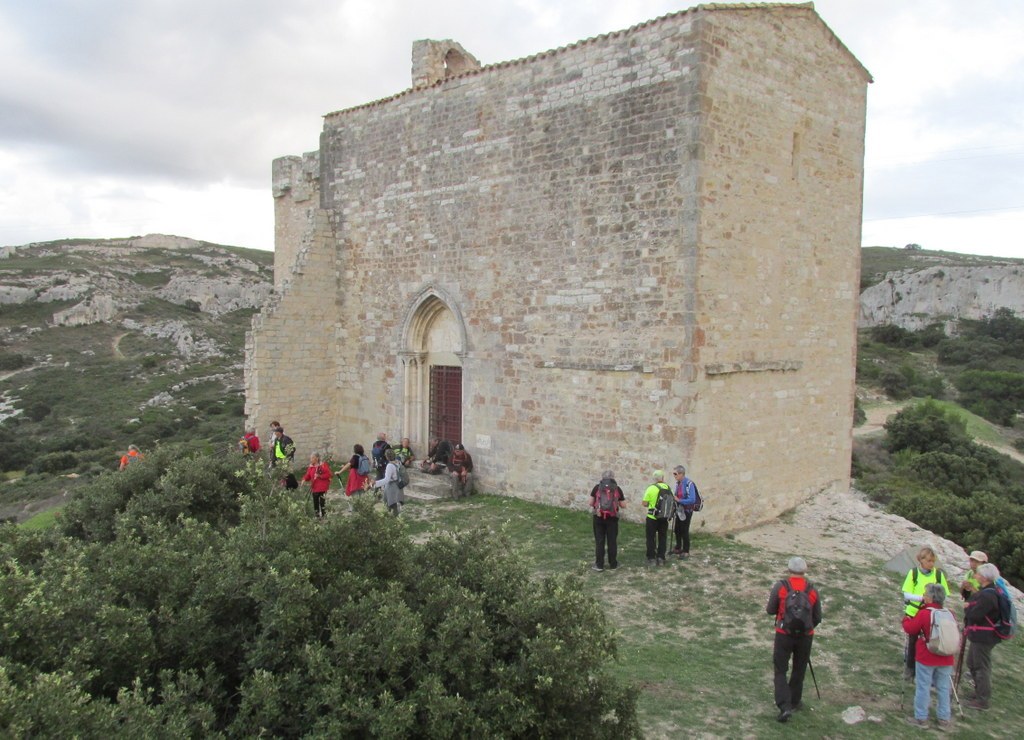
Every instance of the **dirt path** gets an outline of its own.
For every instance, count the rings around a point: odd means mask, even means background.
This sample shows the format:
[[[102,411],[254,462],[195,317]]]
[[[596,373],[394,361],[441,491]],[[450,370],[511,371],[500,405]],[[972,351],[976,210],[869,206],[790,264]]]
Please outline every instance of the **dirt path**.
[[[856,437],[868,435],[882,430],[887,420],[892,416],[899,412],[908,402],[904,401],[902,402],[888,402],[865,408],[866,419],[865,423],[858,427],[854,428],[853,433]]]
[[[114,337],[111,341],[111,348],[113,356],[117,359],[124,359],[125,357],[119,348],[120,341],[127,335],[127,331]]]

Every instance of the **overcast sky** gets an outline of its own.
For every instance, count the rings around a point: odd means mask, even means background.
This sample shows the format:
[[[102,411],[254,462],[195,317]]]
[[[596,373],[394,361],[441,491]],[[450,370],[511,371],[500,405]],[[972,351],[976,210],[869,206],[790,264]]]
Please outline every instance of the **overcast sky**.
[[[168,233],[228,244],[269,249],[273,247],[272,158],[317,149],[323,114],[387,96],[410,87],[410,44],[418,38],[455,39],[485,64],[523,57],[689,7],[691,3],[656,0],[449,0],[439,3],[405,0],[0,0],[0,246],[70,237],[117,237],[151,233]],[[1024,258],[1024,2],[1011,0],[818,0],[814,7],[875,78],[869,93],[863,245],[901,246],[913,242],[929,248]]]

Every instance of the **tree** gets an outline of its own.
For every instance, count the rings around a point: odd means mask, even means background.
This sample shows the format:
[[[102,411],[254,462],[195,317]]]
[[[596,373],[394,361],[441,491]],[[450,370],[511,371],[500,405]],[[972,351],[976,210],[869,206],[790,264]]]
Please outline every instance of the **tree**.
[[[885,448],[894,453],[906,449],[920,453],[934,451],[949,451],[954,448],[973,444],[967,434],[965,422],[955,413],[947,411],[934,401],[929,399],[920,403],[906,407],[885,423],[886,437]]]
[[[181,458],[158,451],[125,471],[105,476],[70,506],[62,531],[41,535],[0,527],[0,734],[108,736],[202,735],[443,737],[464,736],[632,737],[638,734],[634,692],[608,673],[618,642],[602,611],[574,576],[533,580],[502,535],[485,530],[436,534],[424,543],[413,542],[401,522],[363,499],[352,516],[317,522],[305,512],[305,498],[290,498],[237,456]]]

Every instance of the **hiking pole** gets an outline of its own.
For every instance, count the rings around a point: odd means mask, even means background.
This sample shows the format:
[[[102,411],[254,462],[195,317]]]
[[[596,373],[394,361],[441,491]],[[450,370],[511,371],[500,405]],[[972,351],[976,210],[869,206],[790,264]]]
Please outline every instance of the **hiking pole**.
[[[962,705],[960,701],[956,687],[955,684],[951,684],[951,688],[953,695],[956,700],[958,707],[961,719],[964,719],[965,715],[964,714]]]
[[[963,630],[961,634],[961,643],[955,671],[954,682],[953,680],[954,691],[958,686],[962,676],[963,663],[966,644],[966,630]]]
[[[808,654],[808,665],[812,678],[813,684],[814,682],[817,697],[820,702],[821,698],[812,663]]]

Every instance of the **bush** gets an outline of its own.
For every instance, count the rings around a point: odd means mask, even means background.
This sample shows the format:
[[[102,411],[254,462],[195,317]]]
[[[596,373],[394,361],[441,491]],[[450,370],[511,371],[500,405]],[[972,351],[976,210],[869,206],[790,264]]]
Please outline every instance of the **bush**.
[[[1019,373],[978,370],[969,370],[956,377],[955,384],[960,393],[961,404],[978,415],[1003,426],[1011,426],[1017,413],[1024,410],[1024,374]]]
[[[56,474],[75,469],[79,463],[78,457],[74,452],[66,451],[60,451],[42,454],[37,456],[25,467],[26,473],[45,473]]]
[[[403,523],[362,498],[351,517],[315,521],[305,512],[305,497],[292,498],[271,487],[259,468],[233,456],[198,457],[184,461],[160,450],[122,472],[106,476],[65,508],[64,534],[51,533],[48,541],[12,527],[0,528],[0,561],[18,565],[0,569],[0,656],[0,734],[45,735],[412,737],[632,737],[638,734],[635,691],[607,673],[618,639],[601,610],[574,576],[532,580],[505,537],[485,530],[435,535],[424,544],[410,540]]]
[[[906,449],[920,453],[941,450],[949,451],[959,446],[973,444],[967,434],[965,422],[953,412],[948,412],[932,400],[928,400],[906,407],[885,423],[886,437],[885,447],[893,453]]]
[[[31,362],[30,358],[18,353],[0,353],[0,371],[6,371],[17,370],[28,366]]]

